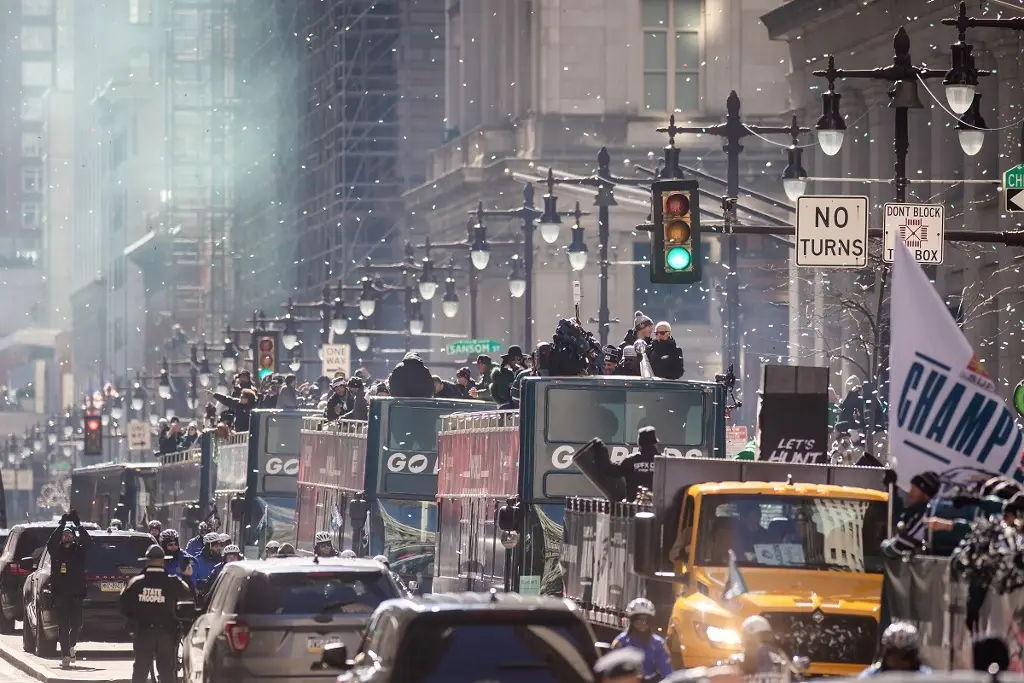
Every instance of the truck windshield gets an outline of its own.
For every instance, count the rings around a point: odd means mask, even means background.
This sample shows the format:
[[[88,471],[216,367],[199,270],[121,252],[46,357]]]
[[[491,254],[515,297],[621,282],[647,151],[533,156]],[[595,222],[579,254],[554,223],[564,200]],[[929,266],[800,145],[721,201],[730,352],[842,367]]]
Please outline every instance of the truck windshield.
[[[676,446],[703,445],[704,397],[700,391],[688,390],[667,392],[661,389],[625,389],[613,387],[583,386],[579,388],[550,388],[547,393],[546,440],[550,443],[585,443],[596,437],[610,444],[623,444],[635,442],[638,430],[645,426],[655,426],[660,443]]]
[[[763,495],[714,494],[705,496],[701,504],[696,560],[699,566],[728,566],[728,551],[733,550],[739,566],[792,568],[877,573],[882,571],[881,542],[885,539],[887,507],[884,502],[845,498]]]

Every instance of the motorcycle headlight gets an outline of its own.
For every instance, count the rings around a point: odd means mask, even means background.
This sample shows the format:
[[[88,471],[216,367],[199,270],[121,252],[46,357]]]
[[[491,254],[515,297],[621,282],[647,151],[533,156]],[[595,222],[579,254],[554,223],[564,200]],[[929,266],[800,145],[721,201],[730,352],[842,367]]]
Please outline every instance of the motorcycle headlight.
[[[738,647],[741,643],[741,638],[739,632],[734,629],[701,624],[696,624],[697,633],[715,647],[728,648],[733,648]]]

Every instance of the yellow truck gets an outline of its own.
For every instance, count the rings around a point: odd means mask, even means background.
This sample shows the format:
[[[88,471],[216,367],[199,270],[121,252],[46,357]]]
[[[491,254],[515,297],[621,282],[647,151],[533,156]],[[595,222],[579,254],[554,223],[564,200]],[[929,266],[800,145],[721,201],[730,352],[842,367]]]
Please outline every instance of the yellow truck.
[[[876,654],[883,562],[879,546],[889,533],[889,507],[883,469],[659,456],[656,460],[652,505],[577,499],[567,500],[562,561],[564,593],[578,602],[596,629],[608,637],[625,627],[624,606],[640,594],[652,599],[675,667],[711,666],[740,651],[739,626],[746,617],[760,613],[772,624],[777,644],[791,656],[808,657],[811,675],[852,675],[867,666]]]

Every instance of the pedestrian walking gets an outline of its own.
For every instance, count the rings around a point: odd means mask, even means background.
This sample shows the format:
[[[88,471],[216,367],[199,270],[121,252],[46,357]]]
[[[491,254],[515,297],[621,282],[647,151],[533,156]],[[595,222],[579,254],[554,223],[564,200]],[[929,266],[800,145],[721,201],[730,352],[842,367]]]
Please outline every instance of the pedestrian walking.
[[[82,525],[77,511],[72,510],[62,516],[58,525],[48,540],[47,544],[51,565],[50,588],[53,606],[58,622],[58,640],[62,657],[61,667],[68,668],[75,660],[75,650],[82,627],[82,603],[86,593],[86,558],[92,539]]]
[[[163,548],[155,544],[150,546],[142,560],[148,564],[143,573],[133,578],[121,593],[120,602],[121,611],[129,622],[129,629],[132,634],[134,657],[132,683],[146,683],[154,663],[161,683],[174,683],[177,679],[178,623],[175,614],[175,606],[179,600],[189,600],[191,596],[190,589],[181,578],[169,575],[165,568],[166,559]]]

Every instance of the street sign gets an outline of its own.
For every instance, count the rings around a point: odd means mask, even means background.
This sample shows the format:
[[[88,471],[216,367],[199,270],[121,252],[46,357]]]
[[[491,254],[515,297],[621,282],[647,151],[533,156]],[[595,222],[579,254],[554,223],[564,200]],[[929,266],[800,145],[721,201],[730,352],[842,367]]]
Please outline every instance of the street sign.
[[[868,198],[864,196],[801,196],[797,202],[796,237],[796,265],[802,267],[861,268],[867,265],[868,214]]]
[[[322,346],[322,375],[329,377],[333,377],[335,373],[339,371],[344,372],[346,378],[351,375],[351,349],[349,344],[326,344]]]
[[[451,343],[446,346],[446,352],[448,355],[465,357],[482,354],[494,354],[502,351],[502,346],[501,342],[493,340],[484,340],[471,339],[467,340],[461,340]]]
[[[944,207],[940,204],[914,204],[886,203],[884,209],[884,221],[883,260],[888,263],[892,263],[895,246],[895,239],[899,236],[908,248],[911,254],[919,264],[928,265],[942,264],[944,256]]]
[[[128,446],[129,450],[136,450],[147,451],[151,449],[151,435],[152,429],[147,421],[131,421],[128,425]]]
[[[726,426],[726,458],[734,458],[743,450],[749,442],[747,426]]]
[[[1024,163],[1004,171],[1003,178],[1004,210],[1008,212],[1024,212]]]

